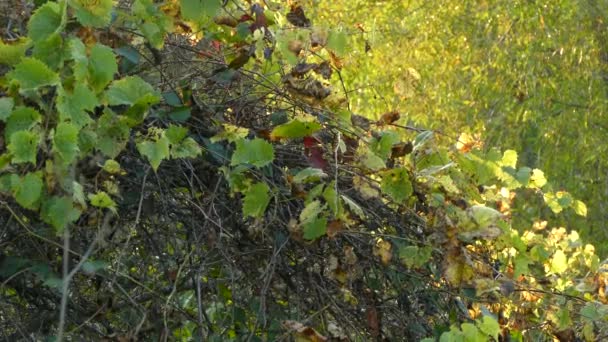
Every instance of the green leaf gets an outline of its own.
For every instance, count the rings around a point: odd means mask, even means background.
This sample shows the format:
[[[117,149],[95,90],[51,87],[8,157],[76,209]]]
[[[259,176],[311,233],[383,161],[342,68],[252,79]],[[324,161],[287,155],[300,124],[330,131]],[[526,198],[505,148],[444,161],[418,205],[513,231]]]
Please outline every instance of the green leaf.
[[[484,333],[491,336],[496,340],[494,341],[498,341],[498,337],[501,331],[499,323],[493,318],[489,316],[485,315],[481,320],[477,320],[477,327]]]
[[[513,262],[514,266],[514,277],[515,279],[522,275],[527,275],[529,272],[529,265],[533,263],[531,259],[529,258],[527,253],[523,253],[519,252],[515,258]]]
[[[192,138],[188,137],[176,145],[171,145],[171,158],[193,158],[201,154],[202,152],[200,145]]]
[[[78,83],[71,94],[61,87],[58,91],[57,104],[57,108],[61,120],[70,122],[78,128],[82,128],[92,122],[92,120],[87,112],[87,111],[91,111],[100,104],[93,91],[88,88],[85,83]]]
[[[417,151],[421,148],[434,137],[434,135],[433,131],[423,131],[416,136],[413,143],[413,151]]]
[[[567,257],[563,251],[561,250],[557,250],[551,259],[550,266],[550,270],[551,272],[556,274],[560,274],[564,272],[568,269],[568,262]]]
[[[89,26],[99,28],[105,27],[110,23],[113,5],[113,0],[98,0],[94,1],[88,0],[68,0],[69,5],[74,9],[77,20],[84,26]]]
[[[262,217],[268,205],[270,200],[269,191],[270,190],[267,184],[263,182],[259,182],[250,186],[248,190],[244,193],[243,206],[243,216]]]
[[[470,323],[465,323],[461,324],[461,329],[463,333],[465,341],[468,342],[486,342],[487,340],[487,335],[483,334],[474,324]]]
[[[106,160],[103,166],[103,170],[111,174],[119,174],[123,171],[119,163],[112,159],[107,159],[109,160]]]
[[[0,194],[12,194],[13,190],[16,185],[20,183],[20,179],[18,175],[17,175],[13,173],[9,174],[4,174],[0,176]]]
[[[73,204],[72,199],[66,196],[61,197],[57,196],[53,196],[44,202],[43,205],[41,215],[43,220],[47,223],[51,224],[55,229],[57,234],[61,234],[68,224],[77,220],[80,216],[80,211],[75,208]]]
[[[188,133],[188,129],[187,128],[182,126],[171,125],[165,130],[165,134],[171,144],[179,144],[181,141],[185,139]]]
[[[14,106],[14,102],[13,98],[9,97],[0,97],[0,121],[6,122],[9,117],[10,116]]]
[[[10,140],[11,135],[15,132],[22,130],[29,130],[41,121],[41,117],[40,113],[31,107],[26,107],[20,106],[15,108],[8,118],[7,123],[5,129],[5,139]]]
[[[46,39],[54,33],[58,32],[62,25],[62,11],[59,4],[55,2],[47,2],[38,8],[31,17],[28,23],[28,36],[36,43]]]
[[[158,102],[158,96],[154,94],[147,94],[141,98],[129,108],[123,114],[128,120],[127,122],[130,127],[134,127],[142,123],[146,116],[150,107],[154,104]]]
[[[218,12],[221,7],[221,2],[218,0],[181,0],[181,12],[184,19],[189,20],[195,21],[199,21],[207,17],[212,17]]]
[[[527,187],[531,178],[532,174],[532,170],[528,167],[522,167],[516,172],[515,177],[520,184],[525,187]]]
[[[94,127],[88,127],[85,129],[81,129],[79,132],[79,147],[82,154],[87,154],[92,151],[97,147],[98,142],[98,138],[97,133],[93,131]]]
[[[84,193],[84,189],[82,185],[79,183],[73,180],[72,185],[72,198],[74,202],[80,204],[81,208],[85,208],[87,207]]]
[[[407,267],[412,268],[412,267],[417,268],[421,267],[426,264],[429,260],[432,254],[432,247],[420,247],[411,245],[413,246],[404,246],[399,248],[399,257],[402,263],[404,263]]]
[[[173,31],[174,27],[171,17],[163,12],[152,0],[136,0],[132,7],[133,14],[140,19],[143,19],[143,22],[139,24],[139,28],[143,35],[154,48],[159,49],[163,47],[166,33]]]
[[[242,127],[240,127],[226,123],[222,125],[223,128],[224,129],[210,139],[210,141],[214,143],[220,141],[227,140],[232,143],[240,140],[246,138],[249,133],[249,129]]]
[[[542,171],[538,169],[533,169],[531,178],[530,179],[530,183],[529,187],[538,188],[542,188],[547,182],[547,181],[544,175],[543,171]]]
[[[517,157],[517,152],[513,150],[506,150],[503,155],[502,161],[501,162],[502,166],[505,166],[510,167],[514,169],[516,168],[517,161],[518,155]]]
[[[160,96],[153,88],[153,87],[138,76],[129,76],[118,80],[114,81],[107,90],[105,94],[106,99],[109,105],[133,105],[137,103],[141,100],[154,104],[160,102]]]
[[[4,43],[0,38],[0,64],[13,65],[18,64],[25,55],[26,51],[31,45],[31,39],[24,37],[22,37],[14,42],[8,43]]]
[[[344,202],[350,211],[355,214],[364,221],[366,217],[365,213],[359,204],[358,204],[350,198],[344,195],[341,195],[341,197]]]
[[[90,260],[86,261],[82,264],[82,270],[86,273],[91,275],[96,273],[99,271],[104,269],[108,267],[109,265],[107,262],[99,260],[94,260],[88,259]]]
[[[313,121],[305,122],[296,119],[286,123],[278,126],[273,129],[270,136],[274,139],[295,138],[299,138],[303,137],[308,136],[317,131],[323,127],[318,123]]]
[[[191,107],[187,106],[180,106],[182,107],[177,107],[170,111],[165,114],[171,119],[171,120],[179,122],[184,122],[188,120],[191,116]]]
[[[7,76],[11,79],[15,80],[19,83],[21,90],[34,90],[40,87],[50,85],[55,85],[59,83],[59,78],[57,74],[48,68],[48,66],[39,60],[34,58],[26,57],[22,59],[20,63],[15,66],[15,69],[8,73]]]
[[[112,199],[106,192],[102,191],[101,191],[94,194],[90,194],[89,193],[88,198],[92,206],[100,208],[106,208],[112,210],[110,211],[116,212],[116,204]]]
[[[88,71],[89,58],[84,43],[80,39],[74,38],[69,39],[67,44],[68,48],[69,59],[74,60],[73,66],[73,71],[76,82],[81,83],[86,82],[87,77],[89,77],[89,69]]]
[[[231,165],[246,164],[251,164],[257,167],[262,167],[271,163],[274,159],[274,150],[272,145],[263,139],[257,138],[256,139],[250,140],[241,139],[236,142],[236,149],[233,154],[231,160]]]
[[[581,317],[584,321],[591,322],[598,322],[598,321],[603,319],[602,315],[600,312],[600,305],[596,303],[592,302],[588,302],[584,307],[580,309],[580,313]]]
[[[65,50],[64,42],[61,35],[59,33],[55,33],[46,39],[37,43],[34,47],[32,56],[42,61],[53,70],[59,69],[62,65],[64,60]]]
[[[113,51],[110,47],[100,44],[95,44],[91,49],[88,66],[89,82],[93,89],[97,92],[102,91],[113,79],[118,70],[115,53]]]
[[[341,31],[331,31],[328,38],[327,43],[327,48],[332,49],[337,55],[343,56],[346,51],[347,43],[347,36],[345,32]]]
[[[158,171],[157,170],[160,164],[163,160],[168,158],[170,154],[169,147],[169,141],[164,135],[157,138],[153,141],[149,140],[141,142],[137,144],[137,148],[140,153],[148,159],[154,171]]]
[[[64,123],[59,123],[56,128],[53,137],[53,151],[56,152],[64,164],[68,165],[72,163],[79,153],[78,140],[78,134],[79,132],[78,127],[70,123]]]
[[[550,192],[547,192],[543,194],[543,198],[545,202],[554,213],[559,213],[563,210],[563,206],[559,203],[558,199],[554,193]]]
[[[300,171],[294,176],[293,181],[298,184],[301,184],[309,182],[314,182],[318,181],[323,178],[327,177],[327,174],[320,169],[308,167],[309,168],[304,169]]]
[[[304,224],[303,225],[303,237],[308,240],[313,240],[321,237],[326,234],[327,228],[327,218],[323,217],[318,217]]]
[[[96,132],[98,136],[96,148],[110,158],[115,158],[124,148],[128,140],[130,131],[128,126],[123,118],[114,114],[110,110],[106,109],[105,113],[98,119]]]
[[[43,181],[40,172],[30,173],[23,177],[18,184],[14,184],[14,188],[13,188],[15,199],[21,206],[27,209],[35,210],[38,206],[38,201],[41,196],[43,188]]]
[[[377,139],[373,139],[370,145],[370,149],[378,156],[384,161],[390,157],[392,150],[393,145],[399,142],[399,135],[391,131],[387,131],[382,133],[381,137]]]
[[[481,205],[474,205],[467,209],[468,213],[480,229],[481,228],[485,228],[496,223],[502,216],[500,212],[492,208]]]
[[[584,202],[583,202],[579,200],[575,200],[572,205],[573,208],[576,214],[582,216],[586,217],[587,215],[587,208]]]
[[[372,171],[377,171],[386,168],[386,165],[383,159],[371,151],[367,150],[361,159],[362,164],[367,168]]]
[[[2,171],[9,166],[11,161],[12,157],[9,153],[2,153],[4,154],[0,154],[0,172]]]
[[[300,214],[299,218],[300,222],[300,223],[304,224],[310,222],[318,217],[319,214],[324,210],[325,206],[325,205],[320,204],[322,203],[318,200],[314,200],[307,204]]]
[[[328,184],[323,193],[323,197],[330,209],[335,218],[340,218],[344,211],[343,207],[335,187],[335,181]]]
[[[37,147],[39,142],[39,134],[34,132],[26,131],[19,131],[12,134],[10,138],[10,142],[7,147],[9,151],[12,155],[12,162],[16,164],[23,163],[31,162],[32,164],[36,164]]]
[[[383,193],[384,193],[391,197],[394,201],[398,203],[402,203],[411,196],[413,192],[413,188],[408,175],[407,169],[403,168],[397,168],[382,173],[381,189]]]

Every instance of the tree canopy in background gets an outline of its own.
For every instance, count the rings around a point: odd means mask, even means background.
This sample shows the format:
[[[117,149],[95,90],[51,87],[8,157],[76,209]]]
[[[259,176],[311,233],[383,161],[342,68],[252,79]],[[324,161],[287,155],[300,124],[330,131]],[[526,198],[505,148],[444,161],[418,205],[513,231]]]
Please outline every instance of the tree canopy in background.
[[[186,0],[98,0],[16,1],[1,5],[0,80],[0,332],[6,340],[355,341],[499,341],[604,340],[608,334],[607,268],[590,240],[603,247],[601,201],[605,196],[603,120],[606,107],[605,4],[593,1],[553,4],[534,2],[298,2]]]
[[[466,132],[481,137],[487,147],[514,148],[520,152],[520,158],[526,165],[542,168],[553,181],[556,189],[567,189],[589,205],[589,216],[584,221],[567,214],[560,218],[552,217],[552,222],[577,227],[586,238],[606,241],[608,166],[603,156],[607,151],[608,117],[608,2],[604,0],[556,1],[377,1],[356,1],[313,1],[312,10],[325,21],[348,32],[350,54],[345,59],[344,81],[351,93],[353,111],[373,117],[388,110],[400,110],[409,122],[455,134]],[[597,244],[602,256],[607,253],[606,244]]]

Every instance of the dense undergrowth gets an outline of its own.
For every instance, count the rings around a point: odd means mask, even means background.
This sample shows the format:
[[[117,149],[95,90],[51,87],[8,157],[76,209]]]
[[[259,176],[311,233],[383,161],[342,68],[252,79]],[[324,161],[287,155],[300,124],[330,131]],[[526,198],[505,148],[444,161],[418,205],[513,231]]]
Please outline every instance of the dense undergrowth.
[[[307,16],[305,8],[296,3],[262,3],[183,0],[158,3],[148,0],[115,3],[111,0],[72,0],[31,4],[29,22],[4,33],[0,51],[1,176],[0,329],[5,339],[133,340],[294,340],[301,341],[396,340],[487,341],[571,339],[600,340],[608,334],[605,271],[592,246],[583,242],[574,231],[547,226],[546,214],[567,211],[586,216],[586,206],[565,191],[554,191],[541,170],[519,165],[516,151],[487,149],[470,135],[453,136],[403,124],[398,112],[379,113],[377,121],[352,113],[341,74],[349,47],[345,32]]]

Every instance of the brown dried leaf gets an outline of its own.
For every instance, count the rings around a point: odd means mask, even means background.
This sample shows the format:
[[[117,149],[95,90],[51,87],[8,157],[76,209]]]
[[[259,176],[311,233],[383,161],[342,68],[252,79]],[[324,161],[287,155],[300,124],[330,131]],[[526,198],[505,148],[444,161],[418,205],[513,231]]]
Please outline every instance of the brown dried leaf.
[[[400,115],[399,112],[395,111],[391,111],[384,114],[383,114],[376,124],[381,125],[386,125],[391,124],[400,119]]]
[[[324,336],[319,333],[313,328],[305,325],[299,322],[291,320],[286,320],[282,322],[282,326],[286,329],[293,333],[298,341],[307,342],[323,342],[328,341],[328,338]]]
[[[390,262],[392,258],[392,246],[390,242],[379,238],[373,250],[373,255],[380,257],[381,261],[384,265],[388,265]]]
[[[401,142],[394,145],[393,146],[391,150],[391,159],[402,157],[412,152],[413,150],[413,144],[410,142]]]
[[[334,238],[338,233],[344,229],[344,223],[340,220],[332,220],[332,221],[328,223],[326,233],[329,238]]]
[[[330,59],[333,65],[337,70],[341,70],[344,65],[342,59],[337,56],[334,52],[330,51],[328,51],[330,56]]]

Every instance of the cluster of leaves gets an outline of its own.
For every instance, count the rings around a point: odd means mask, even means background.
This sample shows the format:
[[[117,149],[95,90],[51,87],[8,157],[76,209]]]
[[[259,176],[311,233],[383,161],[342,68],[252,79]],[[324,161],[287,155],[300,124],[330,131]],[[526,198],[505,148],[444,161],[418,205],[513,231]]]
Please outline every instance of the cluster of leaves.
[[[463,131],[482,135],[487,145],[518,150],[526,165],[544,170],[555,185],[567,189],[590,206],[588,218],[567,213],[547,218],[552,224],[578,227],[582,235],[589,240],[604,240],[608,237],[603,227],[606,220],[606,179],[600,170],[607,169],[603,159],[598,157],[605,151],[606,115],[608,107],[605,57],[608,50],[607,22],[608,4],[605,0],[593,1],[516,1],[500,3],[469,1],[443,1],[440,7],[424,1],[392,2],[370,7],[365,0],[342,0],[316,3],[310,9],[324,21],[345,26],[351,53],[345,61],[344,81],[348,88],[358,90],[351,94],[353,110],[370,116],[389,110],[405,111],[409,123],[443,131],[455,135]],[[607,246],[598,244],[598,254],[607,255]]]
[[[0,80],[0,120],[3,128],[0,143],[0,191],[7,233],[0,256],[0,293],[8,300],[0,306],[4,334],[12,340],[24,332],[88,339],[111,338],[230,340],[273,340],[290,335],[302,341],[398,338],[476,341],[580,336],[592,342],[608,333],[608,307],[604,291],[606,273],[591,245],[583,244],[576,233],[547,226],[541,215],[569,210],[585,217],[587,206],[564,191],[553,191],[542,171],[519,165],[516,151],[485,150],[467,133],[455,139],[437,132],[401,125],[399,112],[388,112],[373,120],[352,113],[344,84],[340,82],[349,47],[345,31],[314,25],[298,2],[287,4],[183,0],[158,3],[148,0],[117,4],[112,1],[59,0],[38,5],[21,38],[0,44],[0,63],[8,68]]]

